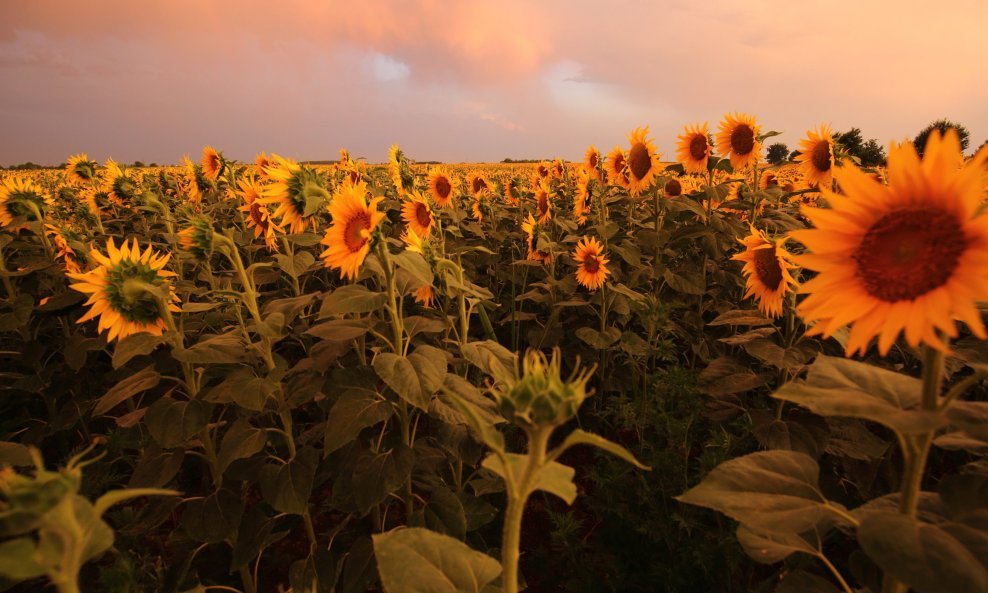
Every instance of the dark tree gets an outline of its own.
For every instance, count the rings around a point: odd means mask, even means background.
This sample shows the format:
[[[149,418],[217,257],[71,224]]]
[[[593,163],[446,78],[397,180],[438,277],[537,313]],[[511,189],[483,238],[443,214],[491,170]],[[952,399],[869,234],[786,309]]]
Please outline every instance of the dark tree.
[[[886,163],[886,156],[885,149],[874,139],[870,139],[865,144],[858,155],[862,165],[868,167],[884,166]]]
[[[773,165],[778,165],[785,161],[789,154],[789,150],[786,144],[782,143],[774,143],[769,146],[767,150],[766,158],[769,163]]]
[[[794,161],[800,156],[801,152],[798,150],[793,150],[789,155],[788,161]]]
[[[927,140],[933,130],[939,130],[940,134],[945,134],[947,130],[953,128],[957,133],[960,140],[962,152],[969,147],[970,134],[966,127],[958,123],[945,119],[941,119],[931,123],[916,136],[913,142],[917,152],[921,157],[923,156]]]
[[[860,129],[855,127],[847,132],[838,132],[834,134],[834,139],[836,143],[840,144],[844,151],[850,155],[860,158],[860,154],[864,144],[862,133]]]

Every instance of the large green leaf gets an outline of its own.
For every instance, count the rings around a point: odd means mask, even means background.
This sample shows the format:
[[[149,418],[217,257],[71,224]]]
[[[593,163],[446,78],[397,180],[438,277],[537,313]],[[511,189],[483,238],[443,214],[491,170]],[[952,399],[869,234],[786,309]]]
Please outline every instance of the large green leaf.
[[[497,560],[472,549],[459,540],[421,528],[400,528],[393,531],[373,536],[374,549],[382,585],[386,593],[482,593],[487,585],[501,574],[501,565]]]
[[[289,463],[280,465],[268,465],[262,468],[260,478],[261,489],[265,500],[280,512],[296,514],[303,514],[307,509],[319,460],[319,452],[310,446],[298,451],[296,455]]]
[[[598,435],[584,431],[581,429],[576,429],[569,434],[557,450],[560,454],[567,449],[573,446],[582,444],[592,446],[612,454],[624,460],[638,468],[646,471],[652,469],[637,460],[629,451],[622,446]]]
[[[175,400],[169,397],[163,397],[148,409],[145,419],[149,434],[164,448],[169,448],[181,446],[206,426],[208,419],[209,405],[199,400],[183,401]]]
[[[372,292],[363,285],[355,284],[342,286],[329,293],[323,298],[319,314],[320,319],[336,315],[341,315],[355,313],[365,313],[378,310],[387,302],[387,294],[380,292]]]
[[[573,468],[553,461],[544,465],[536,476],[534,481],[531,485],[530,490],[542,490],[558,496],[569,504],[573,502],[577,495],[577,489],[573,479],[576,472]],[[518,454],[505,453],[516,483],[521,475],[527,463],[527,456]],[[504,467],[499,456],[491,454],[484,459],[482,466],[494,472],[503,478],[505,477]]]
[[[774,450],[758,452],[723,463],[711,471],[701,483],[677,498],[681,501],[717,510],[742,523],[747,524],[757,531],[800,533],[811,531],[832,515],[827,506],[838,506],[827,501],[818,488],[819,467],[815,460],[805,454],[792,451]]]
[[[392,353],[385,352],[377,355],[373,362],[373,368],[379,377],[404,400],[424,411],[428,410],[431,394],[424,393],[422,387],[418,372],[409,358]]]
[[[118,383],[97,400],[92,413],[95,416],[103,415],[121,403],[142,392],[157,386],[160,381],[161,377],[152,364],[129,376]]]
[[[343,393],[330,410],[326,423],[323,454],[328,455],[355,439],[363,429],[377,424],[389,418],[393,413],[392,404],[382,398],[377,393],[358,389],[350,389]]]
[[[516,378],[516,369],[517,355],[496,342],[489,340],[474,342],[470,342],[461,346],[461,353],[470,363],[476,366],[503,385],[512,385]]]
[[[817,537],[815,531],[805,535],[789,532],[759,532],[743,524],[738,527],[737,536],[740,543],[749,556],[758,562],[766,564],[772,564],[783,560],[794,553],[800,552],[812,555],[820,554],[817,545]]]

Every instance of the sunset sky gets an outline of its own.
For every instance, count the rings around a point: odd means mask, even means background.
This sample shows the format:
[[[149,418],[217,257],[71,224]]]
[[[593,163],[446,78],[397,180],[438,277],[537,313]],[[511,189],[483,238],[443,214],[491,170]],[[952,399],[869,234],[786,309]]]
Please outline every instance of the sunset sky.
[[[808,128],[827,122],[839,131],[856,125],[883,143],[912,137],[931,120],[945,116],[967,125],[974,148],[988,137],[988,2],[981,0],[725,1],[415,1],[95,0],[87,2],[3,0],[0,4],[0,163],[56,163],[81,150],[98,159],[172,163],[210,143],[232,158],[250,160],[262,149],[302,159],[334,159],[342,146],[374,163],[385,159],[390,144],[398,143],[412,159],[456,162],[547,157],[579,158],[590,143],[605,151],[625,140],[630,129],[647,124],[663,157],[674,159],[674,141],[686,123],[709,121],[713,129],[726,111],[743,111],[756,115],[764,130],[779,130],[792,150]]]

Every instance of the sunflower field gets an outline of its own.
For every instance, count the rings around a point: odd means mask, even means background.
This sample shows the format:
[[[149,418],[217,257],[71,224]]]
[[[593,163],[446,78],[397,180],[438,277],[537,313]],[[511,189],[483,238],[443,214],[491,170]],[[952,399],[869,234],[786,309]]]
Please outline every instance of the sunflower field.
[[[983,301],[988,301],[988,148],[966,158],[954,131],[932,133],[921,158],[911,143],[890,146],[887,167],[867,169],[849,155],[827,125],[809,130],[794,160],[771,166],[762,157],[770,133],[748,114],[728,114],[715,130],[706,123],[685,126],[674,156],[660,157],[646,127],[607,153],[589,147],[582,163],[551,160],[529,164],[425,165],[393,146],[387,165],[371,165],[342,150],[338,163],[317,166],[262,152],[253,164],[233,161],[209,146],[181,166],[132,168],[75,154],[61,170],[0,171],[0,591],[116,592],[474,593],[563,592],[988,593],[988,353]]]

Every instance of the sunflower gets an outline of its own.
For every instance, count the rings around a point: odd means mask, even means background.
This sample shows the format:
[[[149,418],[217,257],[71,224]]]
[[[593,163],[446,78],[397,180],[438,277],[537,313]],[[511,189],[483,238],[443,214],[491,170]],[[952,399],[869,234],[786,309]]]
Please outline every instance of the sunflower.
[[[402,207],[402,218],[411,230],[421,237],[427,237],[431,231],[434,221],[431,209],[426,199],[417,191],[409,194],[409,199],[405,201]]]
[[[716,147],[719,154],[724,157],[729,157],[732,167],[736,170],[743,170],[757,162],[761,148],[761,144],[758,139],[760,128],[754,117],[741,113],[726,114],[725,119],[720,124],[720,130],[716,137]]]
[[[225,160],[220,152],[209,146],[205,146],[202,151],[202,156],[201,163],[203,171],[207,178],[215,182],[220,175],[225,165]]]
[[[503,194],[506,202],[511,205],[517,205],[520,197],[520,190],[518,181],[515,177],[509,176],[503,180]]]
[[[604,256],[602,244],[595,237],[584,237],[577,244],[573,256],[578,264],[576,278],[579,283],[589,290],[596,290],[602,287],[607,277],[610,273],[606,266],[609,260]]]
[[[121,166],[112,159],[108,159],[105,164],[106,170],[104,174],[104,180],[103,189],[108,195],[110,200],[120,205],[132,203],[138,194],[138,187]]]
[[[779,187],[779,179],[776,171],[770,170],[761,171],[759,182],[759,190],[765,190],[771,187]]]
[[[538,223],[530,212],[526,220],[522,223],[521,228],[526,235],[528,251],[527,259],[533,261],[539,261],[546,265],[551,264],[551,253],[537,249],[537,239],[536,235],[538,228]]]
[[[314,215],[329,198],[329,194],[323,184],[323,179],[312,169],[300,165],[295,161],[274,155],[275,165],[264,169],[273,182],[263,188],[263,198],[259,201],[266,205],[270,204],[276,206],[273,216],[278,217],[280,226],[287,227],[291,233],[302,233],[308,225],[316,226]]]
[[[409,165],[407,158],[397,144],[391,146],[389,150],[388,169],[389,174],[399,196],[403,196],[414,188],[414,175]]]
[[[607,174],[609,184],[620,186],[626,189],[630,188],[630,173],[627,166],[627,155],[623,149],[619,146],[615,146],[607,156],[605,163],[605,169]]]
[[[545,161],[541,161],[536,168],[536,173],[538,178],[543,180],[549,178],[551,174],[551,163]]]
[[[426,257],[428,250],[428,244],[425,238],[421,237],[410,228],[408,228],[402,233],[401,239],[406,245],[406,250],[410,252],[419,253]],[[428,308],[432,307],[435,301],[435,288],[431,285],[424,285],[416,289],[415,294],[415,301]]]
[[[198,261],[207,261],[214,251],[214,243],[213,239],[214,231],[212,222],[208,217],[201,215],[195,215],[189,221],[189,225],[177,233],[180,247],[194,256]]]
[[[270,180],[266,171],[267,168],[275,166],[276,162],[264,152],[260,152],[255,158],[254,171],[258,178],[265,181]]]
[[[475,197],[483,193],[488,193],[491,189],[491,182],[484,174],[478,171],[473,171],[468,176],[468,184],[471,194]]]
[[[830,126],[822,125],[815,131],[811,129],[807,133],[807,138],[800,140],[798,161],[805,180],[818,186],[827,186],[831,185],[835,162],[834,151],[834,140]]]
[[[0,227],[6,227],[10,225],[17,219],[22,218],[29,221],[35,221],[43,215],[51,200],[34,181],[25,177],[10,177],[0,182]]]
[[[435,203],[438,208],[447,208],[452,204],[454,192],[457,185],[448,169],[444,166],[437,166],[430,169],[427,179],[427,184],[431,195]]]
[[[677,153],[677,159],[687,173],[705,174],[707,170],[708,160],[711,154],[711,148],[709,140],[708,124],[705,122],[701,124],[687,125],[683,134],[678,136]]]
[[[583,164],[583,168],[590,176],[590,178],[598,182],[602,182],[601,171],[601,157],[600,153],[595,146],[591,145],[585,153]]]
[[[483,221],[483,202],[488,199],[489,195],[488,192],[484,191],[475,195],[471,210],[473,215],[477,220],[478,222]]]
[[[550,188],[546,182],[538,185],[535,191],[534,196],[539,224],[544,223],[551,219],[552,215],[552,211],[551,198],[549,192]]]
[[[107,257],[94,248],[90,253],[90,258],[99,265],[88,272],[66,274],[76,282],[69,287],[90,296],[85,305],[91,305],[90,310],[77,321],[81,324],[99,316],[98,332],[108,331],[108,340],[121,339],[133,334],[145,332],[160,336],[166,327],[156,300],[148,289],[163,293],[169,311],[178,312],[178,299],[169,280],[176,275],[163,269],[170,259],[170,255],[156,253],[150,246],[141,253],[136,239],[128,246],[126,240],[118,250],[111,236],[107,243]]]
[[[84,152],[79,154],[70,156],[65,168],[65,174],[67,182],[71,184],[87,184],[95,181],[97,163],[94,161],[90,161]]]
[[[637,196],[651,187],[660,165],[660,156],[656,151],[653,143],[648,137],[648,125],[643,128],[636,128],[629,135],[630,148],[627,154],[627,170],[630,174],[628,188],[632,196]]]
[[[585,224],[587,219],[587,213],[589,212],[590,192],[591,174],[584,168],[577,171],[576,187],[574,197],[573,215],[579,225]]]
[[[671,198],[680,197],[683,193],[684,188],[682,183],[677,177],[670,177],[663,186],[663,192],[667,198]]]
[[[371,247],[371,234],[386,215],[376,209],[383,197],[374,198],[367,204],[367,185],[363,182],[356,184],[344,184],[334,194],[329,206],[332,222],[321,242],[327,249],[321,254],[325,267],[339,270],[345,279],[356,279],[361,266]]]
[[[50,224],[45,224],[46,234],[52,237],[55,247],[55,258],[63,261],[66,273],[78,273],[82,271],[78,261],[78,256],[75,251],[69,244],[65,230]]]
[[[566,167],[562,160],[557,158],[553,160],[550,166],[550,173],[551,177],[559,179],[564,179],[566,171]]]
[[[789,270],[793,267],[789,262],[792,256],[784,249],[785,237],[773,242],[762,232],[751,226],[749,236],[739,240],[745,247],[745,251],[733,256],[731,259],[746,262],[741,272],[747,277],[745,298],[753,296],[757,297],[759,310],[771,317],[778,317],[782,314],[784,298],[796,284]]]
[[[192,162],[186,155],[183,159],[185,170],[183,184],[189,202],[195,205],[200,204],[204,195],[213,189],[212,183],[206,175],[201,164]]]
[[[816,334],[830,336],[841,327],[851,324],[846,353],[865,352],[872,338],[878,337],[878,351],[884,356],[903,331],[908,344],[915,347],[922,343],[942,351],[948,349],[937,332],[951,338],[959,334],[954,320],[964,321],[977,338],[988,339],[976,302],[988,299],[988,217],[980,211],[983,197],[982,172],[988,158],[988,149],[983,149],[965,165],[956,131],[950,129],[944,137],[938,131],[930,134],[922,161],[911,142],[889,149],[887,185],[883,185],[849,162],[833,172],[844,195],[821,188],[830,209],[803,207],[802,211],[815,228],[790,233],[813,252],[796,258],[797,263],[819,273],[805,284],[802,291],[809,294],[797,309]]]
[[[263,236],[268,250],[277,250],[277,235],[285,231],[273,220],[268,207],[261,202],[263,187],[255,177],[248,175],[240,178],[237,182],[238,190],[234,193],[245,202],[237,209],[246,214],[247,226],[253,229],[255,239]]]

